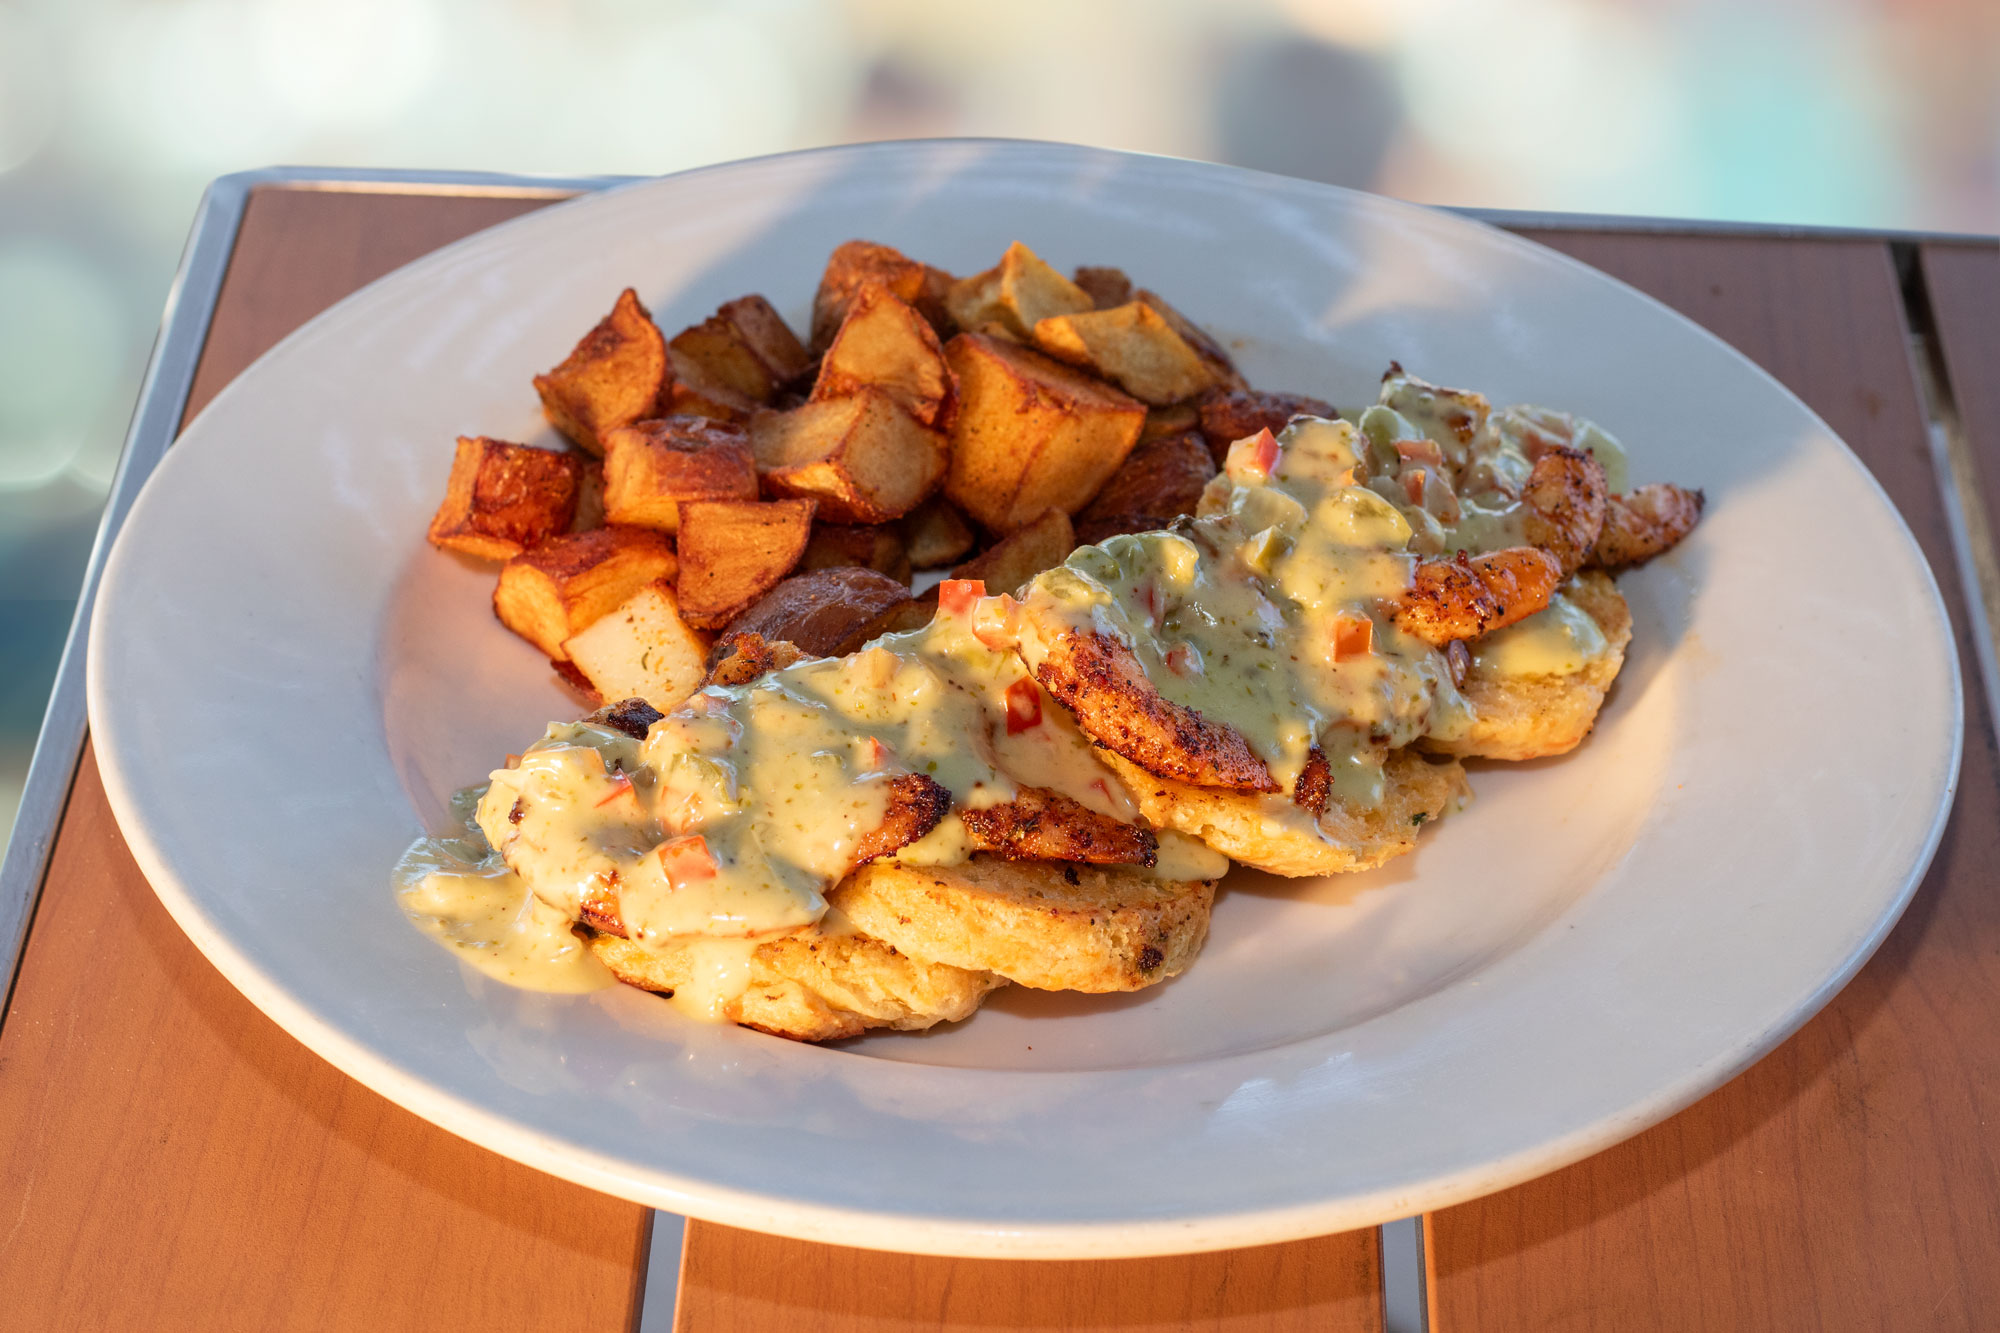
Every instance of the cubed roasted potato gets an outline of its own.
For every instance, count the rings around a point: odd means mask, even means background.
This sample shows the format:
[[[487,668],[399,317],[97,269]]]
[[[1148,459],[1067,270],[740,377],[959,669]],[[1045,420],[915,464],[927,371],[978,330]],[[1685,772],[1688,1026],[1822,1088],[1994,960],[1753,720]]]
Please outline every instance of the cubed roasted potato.
[[[869,569],[886,575],[907,587],[911,570],[900,528],[892,524],[870,525],[844,525],[816,523],[798,567],[800,572],[852,566]]]
[[[754,294],[723,304],[714,316],[677,334],[667,345],[675,379],[694,396],[715,395],[719,401],[769,405],[781,386],[803,373],[810,363],[805,349],[764,296]]]
[[[1188,430],[1176,435],[1139,443],[1090,504],[1077,515],[1078,534],[1081,540],[1094,542],[1113,532],[1147,531],[1165,526],[1174,516],[1194,513],[1206,484],[1218,469],[1199,431]],[[1117,521],[1121,526],[1107,527],[1109,521]],[[1103,535],[1084,536],[1086,530]]]
[[[607,433],[604,466],[604,506],[609,522],[676,532],[682,502],[703,499],[757,499],[760,489],[748,436],[742,427],[701,417],[677,415],[645,421]]]
[[[816,498],[825,521],[875,525],[902,517],[929,495],[946,472],[948,449],[947,436],[916,421],[883,390],[865,388],[846,398],[811,402],[790,411],[759,413],[750,424],[750,437],[758,468],[770,492]]]
[[[570,532],[584,532],[605,526],[603,461],[599,458],[577,453],[581,468],[576,509],[569,528]]]
[[[1122,269],[1105,266],[1080,266],[1074,270],[1073,282],[1090,296],[1096,308],[1102,310],[1124,304],[1133,299],[1133,285]]]
[[[707,641],[684,622],[670,586],[659,581],[644,586],[562,645],[571,663],[603,701],[640,698],[663,714],[680,704],[702,683],[706,674]]]
[[[787,641],[813,656],[835,655],[856,631],[910,598],[907,584],[872,570],[846,567],[797,574],[780,582],[729,624],[728,634],[754,633],[771,642]]]
[[[869,283],[856,292],[844,320],[825,353],[811,396],[813,401],[848,398],[867,387],[886,393],[917,421],[927,426],[938,425],[952,397],[952,379],[943,359],[942,346],[930,325],[912,308],[880,284]]]
[[[1177,403],[1215,385],[1214,372],[1154,307],[1138,300],[1113,308],[1045,318],[1034,326],[1033,337],[1036,347],[1069,363],[1094,370],[1143,402],[1157,406]]]
[[[964,557],[975,545],[975,534],[963,515],[945,499],[935,495],[903,518],[901,524],[906,556],[913,569],[928,569],[946,566]]]
[[[1135,294],[1135,299],[1147,305],[1160,315],[1209,367],[1217,383],[1224,388],[1233,390],[1246,389],[1248,385],[1221,344],[1206,331],[1185,316],[1157,293],[1140,288]]]
[[[976,579],[984,581],[989,593],[1012,593],[1037,575],[1062,563],[1076,546],[1069,516],[1060,509],[1052,508],[1030,523],[1011,533],[977,556],[953,569],[950,576],[954,579]]]
[[[1332,418],[1337,413],[1332,405],[1322,400],[1301,395],[1243,390],[1234,391],[1214,390],[1203,396],[1198,407],[1199,428],[1218,467],[1224,462],[1230,447],[1235,441],[1253,436],[1263,429],[1278,431],[1296,415],[1306,415]]]
[[[1017,339],[1027,340],[1038,322],[1045,318],[1094,310],[1092,296],[1044,262],[1024,244],[1015,241],[994,268],[954,283],[947,296],[947,308],[961,329],[972,332],[995,324]]]
[[[890,605],[870,620],[856,627],[833,651],[833,655],[844,655],[857,651],[868,642],[885,634],[921,629],[928,625],[935,616],[938,608],[938,590],[935,586],[918,596],[905,598]]]
[[[892,247],[862,240],[851,240],[833,250],[815,297],[809,343],[813,354],[827,349],[847,314],[849,304],[864,285],[880,284],[923,316],[942,339],[954,332],[944,298],[954,279],[947,273],[905,256]]]
[[[1130,453],[1145,419],[1145,406],[1105,384],[1038,353],[987,335],[961,334],[946,346],[946,358],[958,380],[959,403],[951,434],[950,466],[944,493],[959,508],[995,532],[1008,533],[1055,507],[1071,514],[1085,505]]]
[[[500,620],[556,662],[568,661],[564,643],[616,607],[644,585],[676,576],[676,556],[672,543],[659,533],[644,528],[616,526],[553,537],[509,560],[502,569],[494,595],[494,608]]]
[[[1139,438],[1140,444],[1191,430],[1200,431],[1199,402],[1182,402],[1167,406],[1150,408]]]
[[[583,470],[581,456],[519,445],[483,437],[459,437],[444,499],[431,522],[428,535],[434,545],[488,559],[505,560],[570,527],[576,515]]]
[[[610,313],[587,334],[560,365],[533,380],[549,422],[577,445],[594,454],[602,454],[602,434],[609,429],[654,415],[671,380],[665,339],[632,289],[622,291]]]
[[[769,501],[689,501],[682,506],[679,531],[680,573],[676,588],[682,616],[691,624],[706,629],[722,627],[744,611],[795,567],[808,542],[815,506],[811,499]]]

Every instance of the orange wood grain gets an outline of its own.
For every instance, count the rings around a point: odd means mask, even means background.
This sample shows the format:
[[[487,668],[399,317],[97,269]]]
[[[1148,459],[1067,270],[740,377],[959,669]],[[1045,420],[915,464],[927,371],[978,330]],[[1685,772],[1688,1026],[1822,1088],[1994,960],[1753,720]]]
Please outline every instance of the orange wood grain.
[[[1780,1049],[1707,1099],[1627,1143],[1548,1177],[1429,1218],[1434,1330],[1989,1328],[2000,1303],[2000,982],[2000,896],[1992,888],[2000,857],[2000,791],[1989,709],[1965,640],[1963,605],[1927,441],[1890,254],[1880,243],[1560,234],[1541,238],[1648,291],[1715,330],[1797,391],[1855,448],[1905,514],[1933,566],[1959,634],[1968,698],[1965,760],[1953,818],[1932,868],[1906,915],[1874,959],[1832,1003]]]
[[[1191,1256],[1117,1261],[1031,1262],[938,1259],[808,1244],[704,1223],[689,1223],[675,1328],[681,1333],[910,1333],[916,1330],[1117,1330],[1121,1333],[1214,1330],[1218,1333],[1338,1333],[1381,1329],[1380,1264],[1375,1230],[1290,1244]]]
[[[452,1137],[348,1080],[264,1018],[210,967],[166,914],[125,850],[88,752],[74,785],[0,1038],[0,1329],[625,1329],[631,1322],[647,1236],[647,1210],[546,1176]],[[434,246],[545,201],[329,195],[269,189],[252,198],[196,380],[196,408],[273,341],[341,295]]]
[[[434,1128],[348,1079],[266,1019],[205,961],[167,915],[129,856],[104,797],[93,756],[85,753],[0,1043],[0,1329],[616,1330],[628,1327],[646,1235],[644,1209],[547,1177]]]

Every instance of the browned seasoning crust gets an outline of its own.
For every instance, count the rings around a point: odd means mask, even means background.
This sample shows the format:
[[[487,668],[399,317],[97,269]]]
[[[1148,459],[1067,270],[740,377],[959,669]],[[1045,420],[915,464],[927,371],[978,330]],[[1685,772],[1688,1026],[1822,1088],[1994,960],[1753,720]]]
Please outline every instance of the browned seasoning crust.
[[[1563,577],[1557,558],[1536,547],[1518,547],[1472,556],[1461,551],[1455,559],[1424,560],[1416,566],[1412,587],[1398,602],[1393,616],[1399,629],[1441,648],[1455,640],[1471,640],[1516,622],[1546,607]]]
[[[1703,512],[1706,497],[1701,490],[1684,488],[1668,483],[1653,483],[1609,499],[1603,527],[1590,554],[1590,563],[1613,571],[1642,564],[1672,548],[1693,531]]]
[[[1330,766],[1321,748],[1315,744],[1308,753],[1307,760],[1294,784],[1293,802],[1316,817],[1324,813],[1330,796],[1331,786]]]
[[[1103,815],[1056,791],[1038,787],[1022,787],[1014,800],[977,809],[958,811],[973,850],[1011,859],[1153,866],[1156,860],[1157,838],[1152,832]]]
[[[1083,731],[1100,744],[1154,774],[1198,786],[1261,792],[1279,789],[1268,768],[1237,730],[1163,697],[1147,677],[1131,648],[1102,632],[1068,630],[1047,644],[1045,657],[1035,672],[1040,683],[1075,715]]]
[[[645,741],[652,725],[665,715],[640,698],[630,698],[608,704],[589,715],[585,720],[620,732],[636,740]]]
[[[807,655],[787,640],[769,641],[756,632],[741,631],[727,634],[716,642],[708,658],[708,675],[703,685],[731,686],[747,684],[772,671],[781,669],[804,659]]]
[[[883,823],[857,840],[854,855],[855,864],[860,865],[894,852],[929,833],[949,811],[952,800],[950,790],[924,774],[906,774],[889,780],[887,806]]]

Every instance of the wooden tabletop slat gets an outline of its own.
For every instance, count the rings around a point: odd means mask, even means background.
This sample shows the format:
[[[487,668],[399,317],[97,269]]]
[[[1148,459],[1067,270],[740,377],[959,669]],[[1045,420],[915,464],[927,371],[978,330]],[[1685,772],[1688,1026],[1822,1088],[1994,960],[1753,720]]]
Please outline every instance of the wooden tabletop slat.
[[[0,1328],[409,1329],[624,1329],[631,1323],[647,1234],[648,1210],[535,1172],[450,1135],[346,1079],[263,1016],[212,969],[165,912],[129,856],[87,752],[64,817],[0,1041]],[[434,247],[546,200],[410,198],[268,190],[252,196],[197,377],[192,411],[278,338],[347,292]]]
[[[1992,891],[1992,868],[2000,863],[2000,790],[1987,703],[1965,639],[1964,610],[1888,250],[1876,243],[1558,234],[1540,238],[1639,286],[1715,330],[1798,392],[1857,450],[1908,519],[1934,569],[1959,633],[1968,709],[1964,765],[1955,810],[1932,868],[1900,925],[1851,985],[1779,1050],[1710,1097],[1636,1139],[1551,1176],[1429,1218],[1434,1330],[1902,1328],[1987,1328],[2000,1304],[2000,1014],[2000,895]],[[1828,719],[1829,725],[1893,724],[1895,699],[1885,697],[1877,719]],[[1782,780],[1783,756],[1771,756],[1774,780]]]
[[[1289,1244],[1174,1258],[1033,1263],[932,1258],[815,1245],[708,1224],[689,1223],[675,1325],[678,1333],[909,1333],[930,1329],[985,1333],[995,1330],[1116,1330],[1120,1333],[1163,1333],[1196,1330],[1236,1333],[1340,1333],[1381,1330],[1380,1264],[1375,1230]]]
[[[267,1019],[212,968],[166,913],[132,860],[106,803],[93,756],[85,753],[0,1043],[0,1328],[22,1329],[607,1330],[628,1328],[645,1238],[645,1210],[520,1166],[432,1126],[340,1074]]]
[[[1920,249],[1920,263],[1931,314],[1961,426],[1975,453],[1981,494],[1966,499],[1983,503],[1990,530],[1993,518],[2000,517],[2000,242],[1981,244],[1928,244]]]

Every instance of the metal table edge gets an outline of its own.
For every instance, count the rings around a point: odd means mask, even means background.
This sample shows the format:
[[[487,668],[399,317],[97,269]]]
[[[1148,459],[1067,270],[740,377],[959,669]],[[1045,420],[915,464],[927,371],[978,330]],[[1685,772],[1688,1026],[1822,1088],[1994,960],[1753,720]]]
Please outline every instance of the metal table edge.
[[[204,194],[172,284],[122,452],[105,504],[0,873],[0,975],[9,998],[86,735],[85,647],[103,564],[135,497],[176,435],[251,193],[263,188],[443,195],[571,196],[643,179],[634,175],[550,176],[489,172],[276,166],[218,177]],[[1588,215],[1452,206],[1443,210],[1487,224],[1516,229],[1560,229],[1645,234],[1751,235],[1782,239],[1863,240],[1896,244],[1994,242],[1996,237],[1961,233],[1704,221],[1613,215]],[[1385,1223],[1379,1230],[1385,1333],[1420,1333],[1429,1323],[1421,1218]],[[677,1273],[662,1261],[660,1241],[682,1236],[682,1219],[661,1213],[656,1220],[635,1328],[666,1333],[674,1324]]]

